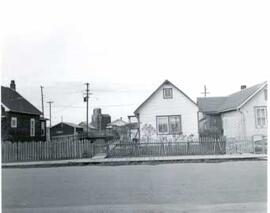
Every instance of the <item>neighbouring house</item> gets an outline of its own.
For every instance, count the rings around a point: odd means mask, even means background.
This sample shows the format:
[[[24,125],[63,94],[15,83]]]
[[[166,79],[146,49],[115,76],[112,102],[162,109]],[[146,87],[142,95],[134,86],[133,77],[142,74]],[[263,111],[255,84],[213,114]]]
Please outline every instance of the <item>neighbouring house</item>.
[[[255,140],[259,140],[267,136],[267,82],[264,82],[248,88],[244,85],[241,86],[241,90],[228,96],[222,97],[210,97],[198,98],[197,101],[199,108],[199,131],[200,135],[223,135],[227,138],[242,140],[248,139]]]
[[[144,141],[148,142],[153,141],[177,141],[182,139],[186,137],[193,138],[198,136],[198,126],[197,121],[198,107],[196,103],[182,91],[168,80],[165,80],[140,106],[136,109],[134,113],[137,118],[139,126],[139,135],[140,141]]]
[[[76,124],[68,122],[61,122],[57,124],[50,128],[50,134],[51,138],[53,138],[61,136],[75,136],[80,134],[83,133],[83,127],[80,126]]]
[[[87,127],[86,122],[80,122],[78,125],[83,128],[83,132],[87,132]],[[88,125],[88,131],[98,130],[96,129],[98,128],[95,128],[90,122]]]
[[[120,141],[127,142],[128,142],[129,138],[129,129],[128,122],[124,121],[121,116],[120,118],[115,120],[107,125],[107,128],[114,130],[113,131],[117,133],[120,139]]]
[[[116,127],[114,128],[118,127],[122,128],[126,126],[128,123],[129,122],[124,121],[121,116],[120,118],[115,120],[107,125],[108,128],[111,128]]]
[[[22,96],[16,91],[16,85],[14,80],[12,80],[10,86],[11,87],[7,87],[1,86],[1,131],[2,141],[46,141],[46,120],[43,116],[41,111],[40,111]]]

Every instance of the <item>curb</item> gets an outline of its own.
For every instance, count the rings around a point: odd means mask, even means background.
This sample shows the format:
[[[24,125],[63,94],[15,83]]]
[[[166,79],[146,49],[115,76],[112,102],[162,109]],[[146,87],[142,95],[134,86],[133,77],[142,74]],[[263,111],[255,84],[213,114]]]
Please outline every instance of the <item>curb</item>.
[[[79,159],[52,161],[44,161],[20,162],[6,163],[2,163],[2,168],[32,168],[55,167],[80,166],[94,165],[99,166],[109,166],[132,165],[153,165],[171,163],[219,163],[233,161],[255,161],[253,160],[260,161],[267,161],[267,155],[240,155],[235,156],[191,156],[193,157],[187,156],[181,156],[159,157],[152,157],[116,158],[94,159]]]

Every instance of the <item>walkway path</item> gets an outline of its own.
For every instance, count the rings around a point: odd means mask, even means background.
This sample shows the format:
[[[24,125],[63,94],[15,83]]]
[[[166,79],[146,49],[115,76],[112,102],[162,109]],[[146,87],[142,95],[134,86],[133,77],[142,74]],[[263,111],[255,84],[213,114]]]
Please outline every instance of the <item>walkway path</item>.
[[[151,157],[138,157],[116,158],[104,158],[104,156],[94,158],[76,159],[63,160],[47,161],[42,161],[20,162],[2,163],[2,168],[23,167],[43,167],[64,166],[83,165],[87,164],[91,164],[96,165],[96,164],[107,165],[119,165],[147,163],[151,164],[152,163],[163,163],[180,162],[184,163],[193,162],[215,162],[226,161],[249,160],[267,160],[267,154],[239,154],[237,155],[200,155],[178,156],[173,156]]]

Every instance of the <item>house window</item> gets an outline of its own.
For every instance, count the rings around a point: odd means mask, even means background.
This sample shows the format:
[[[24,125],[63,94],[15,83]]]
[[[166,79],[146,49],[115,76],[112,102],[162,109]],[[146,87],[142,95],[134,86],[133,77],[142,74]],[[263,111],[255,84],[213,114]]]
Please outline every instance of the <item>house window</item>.
[[[169,124],[167,115],[166,117],[157,117],[157,124],[158,134],[168,134],[169,132]]]
[[[181,132],[181,121],[180,116],[169,116],[169,129],[171,134],[180,134]]]
[[[35,120],[36,119],[32,118],[30,120],[30,136],[33,137],[35,136]]]
[[[172,99],[173,97],[173,93],[172,88],[164,88],[163,91],[163,98],[166,99]]]
[[[45,122],[41,122],[41,136],[45,136]]]
[[[267,125],[267,108],[264,106],[260,106],[262,107],[255,107],[255,115],[256,127],[259,128],[265,128]]]
[[[17,128],[17,118],[15,117],[11,117],[11,128]]]
[[[181,134],[181,116],[179,115],[175,115],[177,116],[157,116],[157,129],[158,134]]]

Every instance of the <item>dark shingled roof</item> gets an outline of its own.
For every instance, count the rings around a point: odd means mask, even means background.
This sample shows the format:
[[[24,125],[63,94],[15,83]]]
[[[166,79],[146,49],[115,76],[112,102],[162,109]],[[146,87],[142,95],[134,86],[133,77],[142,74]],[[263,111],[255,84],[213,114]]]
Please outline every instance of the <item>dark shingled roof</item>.
[[[53,126],[52,127],[52,128],[58,125],[62,124],[62,123],[74,128],[83,128],[83,127],[73,123],[69,122],[61,122]]]
[[[200,112],[209,112],[216,113],[229,111],[233,110],[237,110],[237,108],[243,104],[249,98],[258,91],[263,88],[267,85],[267,81],[262,83],[258,84],[248,88],[242,90],[225,97],[213,97],[201,98],[197,98],[197,102],[199,107]]]
[[[203,112],[208,113],[206,112],[213,113],[218,113],[218,110],[221,105],[225,102],[226,98],[227,97],[209,97],[205,98],[197,98],[197,103],[201,112]]]
[[[23,97],[17,92],[14,90],[8,87],[5,87],[1,86],[1,103],[11,111],[14,112],[24,113],[28,114],[41,115],[42,113],[34,106]]]

